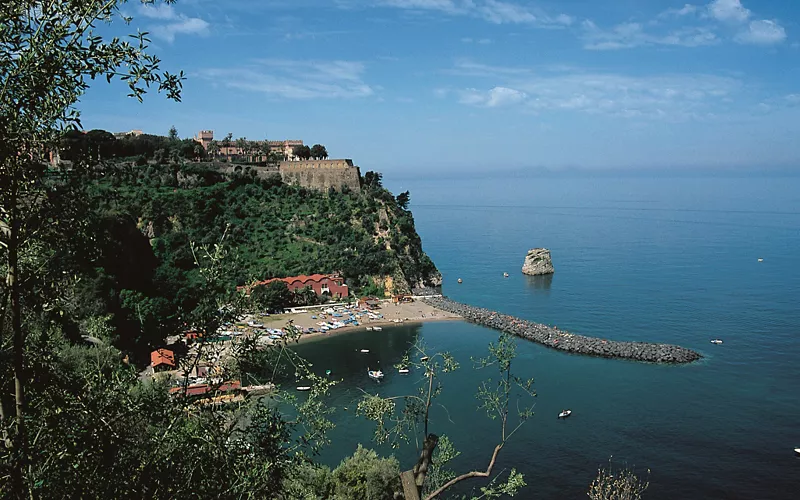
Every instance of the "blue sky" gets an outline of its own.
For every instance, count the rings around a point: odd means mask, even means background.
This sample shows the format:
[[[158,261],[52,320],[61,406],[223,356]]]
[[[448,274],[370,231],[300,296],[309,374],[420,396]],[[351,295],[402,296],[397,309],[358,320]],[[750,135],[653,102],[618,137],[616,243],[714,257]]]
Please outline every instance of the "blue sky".
[[[800,2],[781,0],[708,0],[699,3],[665,0],[224,0],[179,0],[175,6],[143,7],[135,0],[122,8],[135,18],[131,27],[148,30],[165,69],[187,71],[183,103],[175,104],[153,94],[142,105],[125,98],[124,86],[97,84],[81,102],[84,127],[120,131],[134,129],[163,134],[174,124],[182,137],[212,128],[218,138],[229,132],[252,139],[296,139],[325,144],[333,157],[351,157],[363,168],[391,173],[466,170],[605,168],[646,169],[747,169],[796,168],[800,155],[800,28]]]

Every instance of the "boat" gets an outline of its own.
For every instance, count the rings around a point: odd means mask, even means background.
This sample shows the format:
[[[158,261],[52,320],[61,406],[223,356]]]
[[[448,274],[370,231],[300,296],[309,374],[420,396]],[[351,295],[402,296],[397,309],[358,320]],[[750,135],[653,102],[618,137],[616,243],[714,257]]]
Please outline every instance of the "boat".
[[[509,277],[509,274],[506,272],[504,272],[503,275],[506,279],[507,278]]]
[[[299,386],[295,388],[297,389],[295,390],[300,391],[308,391],[312,388],[309,386]]]
[[[572,412],[572,411],[568,409],[560,412],[558,416],[559,419],[564,419],[570,416]]]
[[[397,371],[402,374],[406,374],[410,373],[410,370],[407,368],[401,368]]]
[[[423,362],[427,361],[429,358],[428,356],[424,356],[420,358],[420,361]]]
[[[382,371],[380,370],[369,370],[368,368],[368,377],[372,379],[378,381],[382,379],[383,379],[384,375]]]
[[[459,283],[459,284],[463,283],[462,279],[460,277],[458,280],[457,278],[457,283]]]
[[[366,330],[369,331],[373,331],[373,327],[368,326],[367,328],[366,326]]]
[[[363,353],[368,353],[371,352],[367,349],[361,349],[360,352]]]
[[[758,262],[763,262],[764,259],[762,258],[758,258]]]
[[[723,344],[723,341],[720,339],[714,339],[710,341],[713,344],[718,344],[716,345]]]
[[[800,447],[796,448],[795,447],[794,451],[797,456],[800,456]]]
[[[326,370],[325,374],[328,376],[330,376],[332,372],[329,368],[328,370]]]
[[[376,326],[372,329],[375,331],[382,331],[382,328],[377,326]]]

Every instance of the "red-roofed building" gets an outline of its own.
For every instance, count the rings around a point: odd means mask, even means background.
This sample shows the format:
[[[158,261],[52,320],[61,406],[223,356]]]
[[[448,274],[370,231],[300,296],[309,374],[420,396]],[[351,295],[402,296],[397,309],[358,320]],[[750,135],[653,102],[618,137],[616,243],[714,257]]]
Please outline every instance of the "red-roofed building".
[[[294,291],[307,287],[311,287],[317,295],[327,294],[335,298],[344,298],[348,296],[349,290],[342,277],[335,275],[313,274],[309,276],[303,275],[284,278],[274,278],[255,283],[253,286],[264,286],[276,281],[282,281],[286,283],[289,290]],[[249,287],[239,287],[240,289]]]
[[[155,371],[171,370],[175,368],[175,359],[173,351],[163,348],[151,352],[151,365]]]

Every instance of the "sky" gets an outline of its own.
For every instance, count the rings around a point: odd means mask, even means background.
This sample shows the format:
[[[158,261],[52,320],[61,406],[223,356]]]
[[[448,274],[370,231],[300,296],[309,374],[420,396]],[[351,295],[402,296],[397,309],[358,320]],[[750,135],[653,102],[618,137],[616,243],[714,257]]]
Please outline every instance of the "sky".
[[[115,132],[136,129],[164,135],[173,124],[183,138],[210,128],[218,139],[229,133],[250,139],[302,139],[308,144],[323,143],[334,158],[351,158],[365,170],[417,174],[458,171],[651,169],[800,170],[800,2],[781,0],[708,0],[695,3],[667,0],[182,0],[173,5],[143,6],[133,0],[121,8],[134,22],[110,30],[149,31],[152,51],[162,59],[162,69],[186,71],[182,103],[175,104],[153,93],[141,104],[125,97],[125,85],[96,83],[80,103],[84,128],[101,128]]]

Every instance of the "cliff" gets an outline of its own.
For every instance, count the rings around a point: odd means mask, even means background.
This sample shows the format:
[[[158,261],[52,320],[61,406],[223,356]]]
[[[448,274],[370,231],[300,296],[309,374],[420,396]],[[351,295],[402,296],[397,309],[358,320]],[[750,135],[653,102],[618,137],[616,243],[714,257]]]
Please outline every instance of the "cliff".
[[[522,268],[522,272],[527,275],[535,276],[539,275],[554,274],[554,269],[549,249],[543,248],[535,248],[528,251]]]

